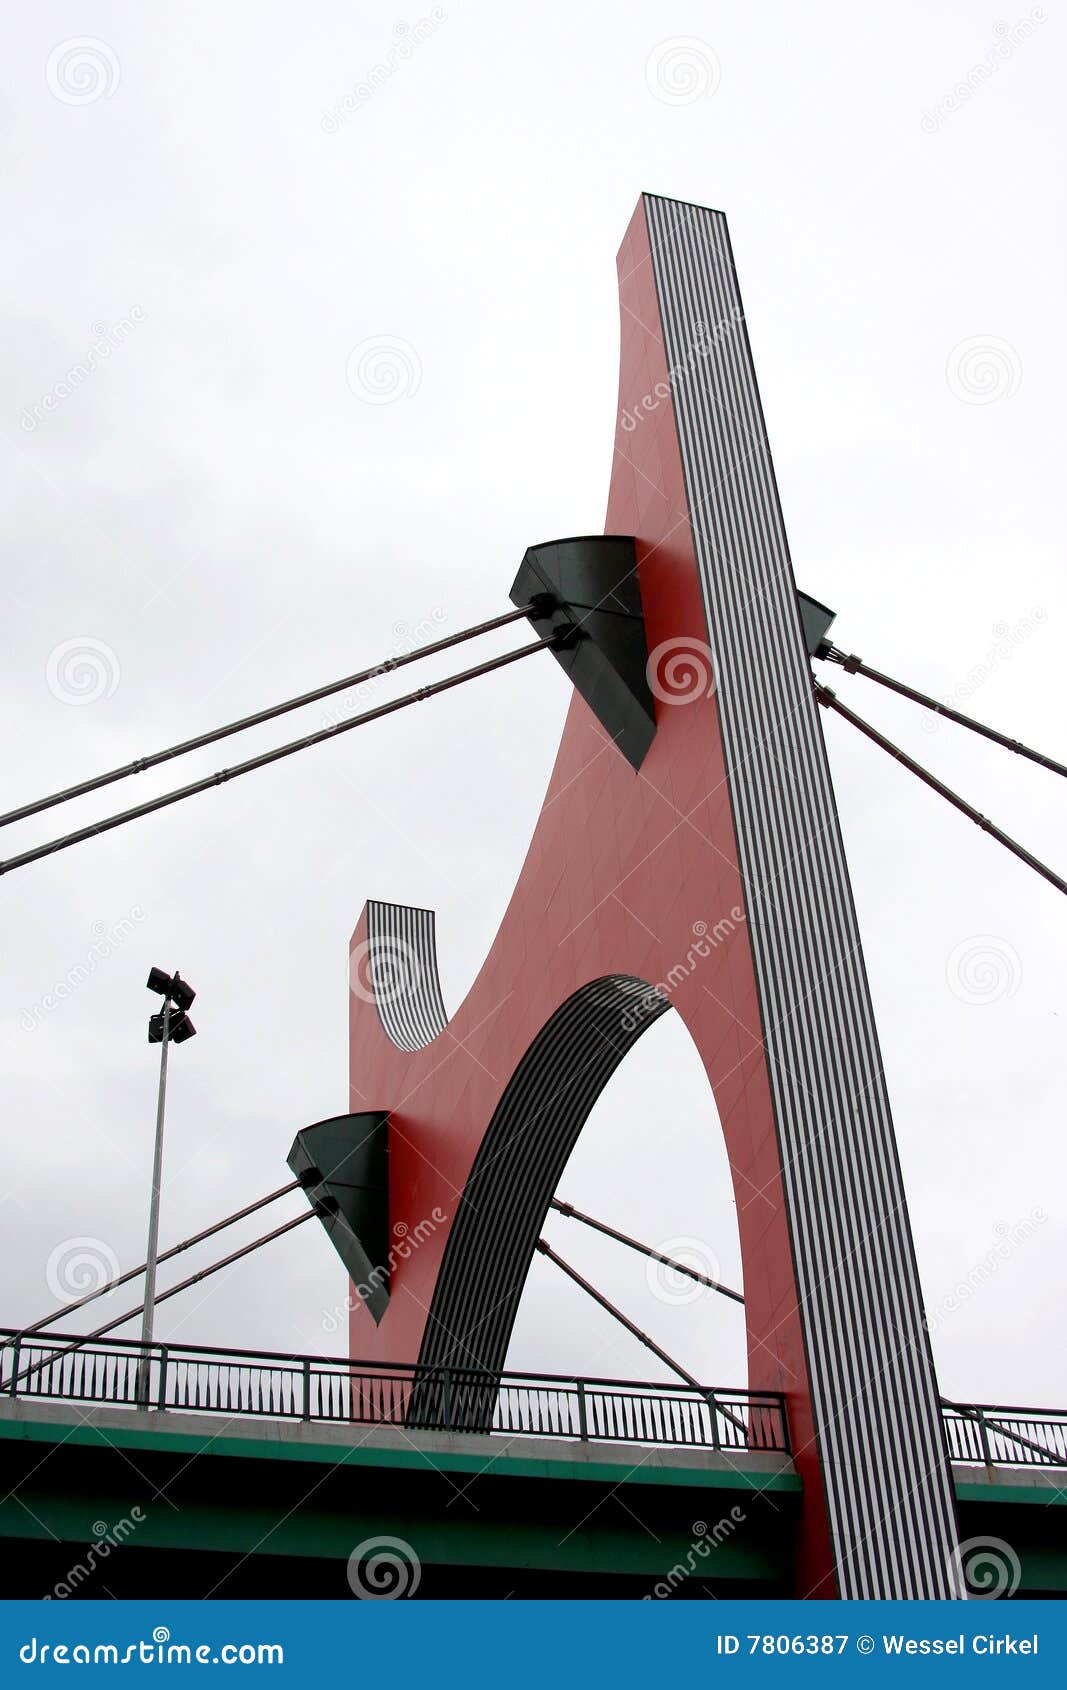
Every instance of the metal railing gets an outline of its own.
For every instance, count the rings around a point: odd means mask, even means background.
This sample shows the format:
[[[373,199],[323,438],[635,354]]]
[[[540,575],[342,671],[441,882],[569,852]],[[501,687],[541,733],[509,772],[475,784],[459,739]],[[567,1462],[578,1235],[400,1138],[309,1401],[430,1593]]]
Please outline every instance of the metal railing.
[[[454,1432],[480,1432],[693,1447],[729,1452],[789,1453],[784,1399],[780,1394],[514,1372],[496,1375],[469,1369],[387,1365],[318,1357],[195,1346],[105,1339],[76,1344],[75,1336],[37,1333],[20,1341],[15,1331],[0,1329],[0,1396],[177,1411]]]
[[[1043,1410],[1031,1408],[946,1402],[941,1406],[950,1459],[954,1462],[990,1466],[1030,1467],[1067,1467],[1067,1411]]]
[[[491,1433],[690,1447],[717,1451],[790,1453],[784,1399],[781,1394],[514,1372],[495,1375],[471,1369],[385,1365],[311,1356],[174,1344],[143,1345],[113,1338],[79,1343],[74,1335],[38,1333],[20,1340],[17,1331],[0,1328],[0,1396],[187,1412],[442,1431]],[[953,1463],[1003,1467],[1067,1467],[1067,1411],[944,1402],[942,1410],[948,1452]]]

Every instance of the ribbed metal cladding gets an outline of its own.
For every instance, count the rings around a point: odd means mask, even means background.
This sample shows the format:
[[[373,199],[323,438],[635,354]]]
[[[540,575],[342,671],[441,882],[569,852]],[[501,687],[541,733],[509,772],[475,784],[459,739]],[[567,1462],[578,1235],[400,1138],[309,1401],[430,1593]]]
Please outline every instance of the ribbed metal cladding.
[[[439,1035],[448,1023],[439,982],[433,910],[369,900],[366,907],[370,979],[380,1020],[387,1035],[401,1049],[411,1051],[421,1049]]]
[[[839,1592],[850,1598],[939,1598],[960,1596],[955,1505],[902,1179],[836,807],[802,634],[791,564],[725,219],[719,212],[645,195],[650,248],[664,331],[690,519],[701,578],[784,1179]]]
[[[640,979],[618,975],[604,977],[580,989],[557,1010],[531,1045],[504,1092],[483,1138],[451,1230],[432,1302],[419,1362],[428,1366],[473,1367],[497,1373],[503,1369],[517,1309],[550,1202],[588,1115],[611,1075],[644,1031],[670,1008],[669,1001]]]

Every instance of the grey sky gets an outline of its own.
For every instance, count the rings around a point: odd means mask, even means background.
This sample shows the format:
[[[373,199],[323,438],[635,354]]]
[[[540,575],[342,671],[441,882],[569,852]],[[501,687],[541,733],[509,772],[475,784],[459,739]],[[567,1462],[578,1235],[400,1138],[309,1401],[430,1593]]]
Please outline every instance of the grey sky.
[[[899,5],[878,19],[841,6],[600,4],[393,6],[188,5],[171,11],[98,1],[21,11],[7,39],[3,639],[4,807],[497,612],[528,543],[603,527],[616,399],[618,333],[614,255],[640,189],[713,204],[728,212],[798,581],[838,610],[837,642],[1062,758],[1064,635],[1062,482],[1063,232],[1049,187],[1062,146],[1062,10]],[[546,657],[7,878],[2,882],[3,1324],[46,1312],[69,1239],[97,1239],[125,1268],[142,1258],[157,1054],[145,1042],[147,966],[180,967],[198,988],[197,1040],[174,1053],[162,1240],[168,1243],[281,1182],[293,1132],[346,1106],[347,939],[367,895],[434,906],[449,1009],[473,979],[513,886],[546,784],[568,698],[564,678]],[[1067,1401],[1063,1351],[1050,1343],[1064,1255],[1062,899],[838,720],[826,724],[942,1381],[951,1396],[1055,1404]],[[649,1033],[602,1099],[560,1190],[574,1202],[658,1244],[685,1237],[739,1275],[725,1153],[702,1071],[682,1026],[669,1015]],[[312,1226],[159,1312],[161,1337],[341,1353],[342,1271]],[[845,676],[838,691],[1062,873],[1065,791],[1048,775]],[[720,1384],[743,1383],[742,1321],[730,1304],[653,1295],[639,1259],[555,1220],[555,1243],[691,1369]],[[518,1320],[511,1365],[657,1377],[657,1365],[539,1259]],[[8,832],[10,852],[134,800],[122,788]],[[223,746],[181,765],[183,779],[237,758]],[[136,782],[137,798],[175,783],[167,771]],[[84,977],[54,1009],[43,1004],[75,972]],[[280,738],[277,728],[248,736],[247,754]]]

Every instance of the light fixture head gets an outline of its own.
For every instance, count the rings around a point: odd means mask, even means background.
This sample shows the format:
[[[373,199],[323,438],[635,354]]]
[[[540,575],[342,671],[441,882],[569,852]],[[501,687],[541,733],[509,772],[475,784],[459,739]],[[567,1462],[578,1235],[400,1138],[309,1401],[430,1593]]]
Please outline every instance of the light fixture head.
[[[172,986],[171,977],[159,968],[153,967],[150,971],[147,982],[147,989],[165,996],[169,994]]]
[[[196,1029],[186,1013],[182,1012],[172,1024],[170,1036],[173,1042],[180,1044],[195,1036]]]
[[[184,1012],[190,1007],[196,996],[196,991],[175,971],[171,985],[170,995],[172,1000],[180,1010]]]

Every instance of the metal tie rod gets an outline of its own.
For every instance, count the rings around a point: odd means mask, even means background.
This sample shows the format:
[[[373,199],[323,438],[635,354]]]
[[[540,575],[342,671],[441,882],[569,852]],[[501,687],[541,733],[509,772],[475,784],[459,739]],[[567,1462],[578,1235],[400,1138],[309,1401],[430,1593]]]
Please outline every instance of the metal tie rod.
[[[848,673],[862,675],[933,712],[966,728],[1062,776],[1067,776],[1067,767],[1048,756],[1013,739],[864,663],[858,656],[848,655],[836,647],[832,646],[827,650],[815,654],[825,660],[839,665]]]
[[[1063,893],[1067,894],[1067,882],[1035,857],[971,805],[840,701],[832,690],[816,682],[815,693],[819,703],[834,710],[971,820]]]
[[[550,1206],[560,1214],[572,1218],[681,1274],[690,1278],[718,1292],[740,1304],[745,1304],[743,1295],[681,1262],[665,1255],[647,1245],[576,1209],[573,1205],[553,1198]]]
[[[159,1254],[156,1265],[162,1264],[291,1192],[301,1188],[301,1180],[294,1181],[259,1199]],[[4,1346],[21,1341],[46,1327],[52,1326],[91,1302],[103,1296],[144,1272],[148,1266],[145,1262],[17,1332]]]
[[[0,862],[0,875],[12,871],[216,786],[263,767],[343,733],[389,715],[541,651],[557,648],[572,635],[566,633],[553,639],[539,640],[367,711],[278,747],[156,798]]]
[[[157,1296],[155,1300],[157,1305],[219,1271],[246,1255],[310,1220],[317,1217],[318,1208],[312,1208],[263,1236],[241,1247],[219,1261],[206,1267]],[[9,1387],[13,1396],[19,1383],[50,1367],[68,1355],[143,1313],[143,1302],[87,1334],[74,1340],[13,1378]]]
[[[541,1237],[536,1244],[537,1250],[549,1258],[553,1263],[672,1371],[704,1399],[709,1401],[711,1407],[747,1436],[748,1429],[744,1422],[716,1400],[711,1400],[711,1393],[679,1363],[656,1344],[654,1340],[633,1322],[561,1257]]]
[[[137,758],[122,766],[0,815],[0,828],[134,775],[357,685],[382,677],[396,670],[508,625],[526,616],[536,606],[532,603],[404,654],[389,658],[372,667],[329,683],[143,758]]]

